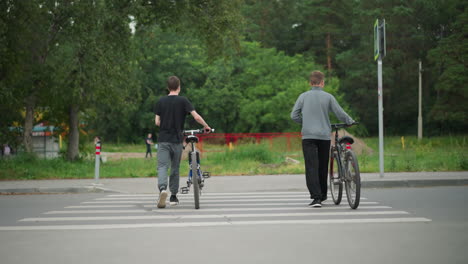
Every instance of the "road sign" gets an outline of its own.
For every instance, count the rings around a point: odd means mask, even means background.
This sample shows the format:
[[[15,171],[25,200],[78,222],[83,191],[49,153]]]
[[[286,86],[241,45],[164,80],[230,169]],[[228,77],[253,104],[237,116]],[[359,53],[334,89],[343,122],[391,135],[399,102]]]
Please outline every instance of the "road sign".
[[[374,60],[382,59],[386,54],[386,50],[385,31],[385,19],[376,19],[375,23],[374,24]]]

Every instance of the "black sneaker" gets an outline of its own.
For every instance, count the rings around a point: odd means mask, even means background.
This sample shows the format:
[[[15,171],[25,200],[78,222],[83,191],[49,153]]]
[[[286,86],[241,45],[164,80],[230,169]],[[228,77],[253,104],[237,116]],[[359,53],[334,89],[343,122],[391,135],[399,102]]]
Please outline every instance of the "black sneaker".
[[[327,200],[329,198],[327,196],[323,196],[321,199],[321,202],[323,202]]]
[[[170,204],[171,206],[178,205],[179,203],[179,201],[176,195],[174,195],[174,194],[170,196]]]
[[[308,204],[312,207],[318,208],[322,207],[320,199],[315,199],[311,202],[313,203]]]
[[[166,207],[167,191],[165,190],[161,190],[157,204],[157,207],[160,208],[164,208]]]

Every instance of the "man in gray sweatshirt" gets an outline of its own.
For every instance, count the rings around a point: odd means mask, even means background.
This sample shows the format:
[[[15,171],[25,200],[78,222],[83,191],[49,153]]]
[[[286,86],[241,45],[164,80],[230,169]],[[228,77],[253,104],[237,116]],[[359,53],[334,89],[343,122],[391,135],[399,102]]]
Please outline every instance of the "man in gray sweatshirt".
[[[291,119],[302,125],[302,144],[305,166],[306,182],[312,201],[309,205],[313,207],[321,207],[321,202],[327,199],[327,179],[330,146],[331,126],[329,118],[330,110],[336,115],[338,119],[347,124],[351,124],[355,122],[340,106],[333,95],[323,91],[324,83],[324,74],[319,71],[313,71],[310,76],[310,81],[311,89],[301,94],[298,98],[291,113]]]

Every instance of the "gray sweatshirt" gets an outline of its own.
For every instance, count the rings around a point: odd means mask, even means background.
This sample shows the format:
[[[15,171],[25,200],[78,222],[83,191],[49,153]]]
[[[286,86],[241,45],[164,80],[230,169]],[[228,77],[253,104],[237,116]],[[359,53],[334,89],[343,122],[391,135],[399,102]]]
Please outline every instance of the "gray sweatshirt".
[[[324,91],[319,87],[312,87],[309,91],[302,93],[298,98],[291,113],[291,119],[298,123],[302,124],[302,139],[309,139],[330,140],[331,132],[331,126],[329,118],[329,112],[331,111],[336,115],[338,119],[347,124],[351,124],[355,122],[340,106],[334,97],[334,96]]]

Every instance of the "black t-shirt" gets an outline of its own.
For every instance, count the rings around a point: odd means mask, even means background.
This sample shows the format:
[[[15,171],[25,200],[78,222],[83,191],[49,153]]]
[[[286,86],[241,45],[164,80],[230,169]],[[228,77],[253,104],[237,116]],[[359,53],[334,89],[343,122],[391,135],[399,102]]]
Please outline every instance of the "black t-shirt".
[[[182,133],[186,116],[191,112],[195,110],[193,106],[189,100],[185,97],[181,96],[166,96],[159,99],[157,103],[154,111],[156,115],[160,116],[160,132],[158,138],[158,142],[182,143],[183,139]]]
[[[145,139],[145,143],[147,146],[151,146],[152,145],[147,142],[150,142],[152,141],[152,138],[148,137]]]

